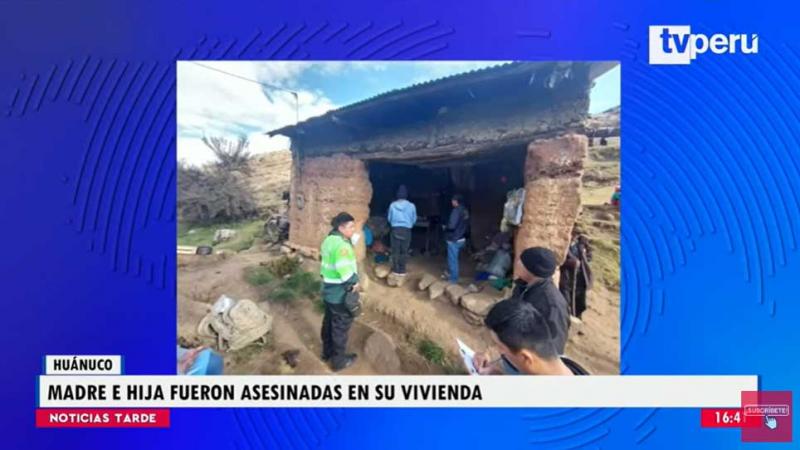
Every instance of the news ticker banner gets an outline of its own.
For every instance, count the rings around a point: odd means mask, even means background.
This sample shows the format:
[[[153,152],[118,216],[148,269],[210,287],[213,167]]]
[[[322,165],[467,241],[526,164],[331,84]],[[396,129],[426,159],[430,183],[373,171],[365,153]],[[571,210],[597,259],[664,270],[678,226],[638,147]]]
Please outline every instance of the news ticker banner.
[[[123,375],[123,357],[116,355],[49,355],[44,358],[44,375],[38,377],[36,423],[38,427],[65,428],[170,427],[170,408],[362,407],[402,408],[407,407],[480,407],[663,408],[701,408],[700,426],[715,428],[741,428],[743,442],[791,442],[791,392],[758,392],[758,379],[755,375],[609,376],[304,376],[239,376]]]

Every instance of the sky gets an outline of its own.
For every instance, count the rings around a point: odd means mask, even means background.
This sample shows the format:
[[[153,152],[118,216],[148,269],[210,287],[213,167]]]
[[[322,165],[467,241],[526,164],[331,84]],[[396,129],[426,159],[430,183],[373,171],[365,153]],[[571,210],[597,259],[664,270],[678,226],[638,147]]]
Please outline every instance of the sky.
[[[204,136],[222,136],[234,139],[243,135],[249,137],[251,154],[289,148],[289,139],[283,136],[267,137],[265,132],[295,123],[298,116],[301,121],[384,92],[413,84],[502,63],[498,61],[389,62],[357,62],[341,61],[319,62],[255,61],[178,61],[177,66],[177,149],[178,159],[192,165],[200,165],[213,161],[213,154],[200,139]],[[620,67],[616,67],[597,79],[590,98],[590,113],[601,112],[620,104]]]

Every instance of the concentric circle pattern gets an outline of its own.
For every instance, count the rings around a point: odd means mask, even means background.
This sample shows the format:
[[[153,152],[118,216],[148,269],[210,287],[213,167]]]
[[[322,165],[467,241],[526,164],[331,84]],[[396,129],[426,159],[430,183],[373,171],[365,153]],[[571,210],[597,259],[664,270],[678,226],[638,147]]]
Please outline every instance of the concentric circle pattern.
[[[448,22],[413,11],[378,20],[317,20],[283,22],[271,16],[262,25],[233,28],[220,25],[214,33],[166,32],[159,48],[126,53],[119,40],[83,54],[64,52],[43,63],[30,59],[20,68],[8,59],[0,71],[7,102],[0,112],[0,137],[6,136],[3,160],[11,184],[0,206],[9,218],[13,210],[24,210],[17,235],[36,230],[38,242],[10,245],[19,258],[2,266],[18,282],[9,294],[28,301],[11,330],[22,339],[33,327],[43,331],[29,341],[29,353],[13,348],[9,352],[34,372],[37,358],[48,352],[124,352],[132,373],[167,373],[174,365],[174,349],[162,340],[174,335],[176,163],[175,60],[261,59],[620,59],[622,63],[622,226],[621,373],[626,374],[759,374],[763,388],[790,388],[800,363],[760,357],[764,354],[792,354],[800,332],[793,322],[800,311],[796,297],[800,211],[800,52],[795,46],[761,36],[759,55],[703,55],[688,66],[649,66],[647,58],[647,22],[618,21],[601,11],[586,31],[570,33],[587,23],[548,14],[522,22],[509,10],[504,18],[511,25],[483,30],[474,16]],[[160,445],[195,443],[230,448],[350,448],[356,444],[405,449],[417,443],[468,442],[462,433],[495,432],[503,446],[542,448],[616,448],[629,447],[714,448],[736,446],[738,436],[698,429],[697,411],[611,408],[509,411],[309,409],[173,411],[173,432]],[[30,410],[30,377],[12,386],[27,397],[13,397],[21,410]],[[123,448],[153,447],[152,435],[130,434]],[[694,23],[692,31],[708,33],[748,31]],[[84,449],[104,443],[100,438],[86,438]],[[53,255],[47,271],[37,255]]]

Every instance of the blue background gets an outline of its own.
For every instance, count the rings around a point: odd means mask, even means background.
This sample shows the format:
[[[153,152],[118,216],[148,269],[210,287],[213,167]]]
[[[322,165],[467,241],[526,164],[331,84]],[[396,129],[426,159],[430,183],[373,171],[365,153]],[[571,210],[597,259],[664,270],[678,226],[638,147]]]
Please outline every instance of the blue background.
[[[173,410],[170,430],[35,430],[34,389],[43,354],[76,353],[124,354],[128,374],[172,374],[175,366],[175,59],[619,59],[622,63],[622,174],[625,196],[622,212],[622,371],[626,374],[757,374],[764,390],[798,390],[798,300],[800,220],[800,52],[796,2],[702,0],[663,2],[636,0],[296,2],[132,2],[7,0],[0,2],[0,273],[3,305],[0,448],[308,448],[534,447],[573,448],[734,448],[740,446],[738,431],[699,429],[699,410],[674,409],[292,410]],[[647,25],[691,25],[694,32],[759,33],[759,55],[703,55],[689,66],[647,66]]]

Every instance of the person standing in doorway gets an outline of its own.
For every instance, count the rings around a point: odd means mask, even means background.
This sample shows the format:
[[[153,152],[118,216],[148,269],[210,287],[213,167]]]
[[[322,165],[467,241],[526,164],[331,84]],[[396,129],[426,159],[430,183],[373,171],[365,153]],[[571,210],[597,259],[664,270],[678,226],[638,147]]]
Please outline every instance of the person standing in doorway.
[[[566,258],[560,269],[559,289],[569,305],[571,313],[579,319],[582,319],[582,314],[586,309],[587,305],[586,298],[586,291],[592,288],[593,284],[593,275],[590,264],[592,257],[592,250],[589,244],[588,238],[584,235],[577,234],[574,238],[568,249]]]
[[[446,277],[452,283],[457,283],[459,279],[459,256],[460,250],[464,247],[468,230],[469,218],[469,214],[463,203],[463,198],[459,193],[452,197],[451,202],[452,210],[445,228],[445,236],[447,247],[447,259],[448,269],[446,273]]]
[[[408,192],[405,185],[400,185],[397,191],[396,200],[390,204],[388,214],[388,221],[391,227],[391,258],[392,272],[401,276],[406,274],[406,267],[412,234],[412,229],[417,220],[417,214],[415,205],[411,202],[407,200]]]
[[[349,331],[353,321],[353,315],[345,304],[345,297],[351,292],[357,291],[358,285],[357,263],[354,249],[351,239],[354,235],[356,229],[353,216],[345,212],[341,212],[331,221],[332,229],[321,245],[321,265],[320,271],[323,282],[322,293],[325,308],[321,331],[321,336],[323,348],[321,357],[324,361],[328,361],[334,371],[339,371],[348,367],[355,362],[356,354],[346,352]]]

